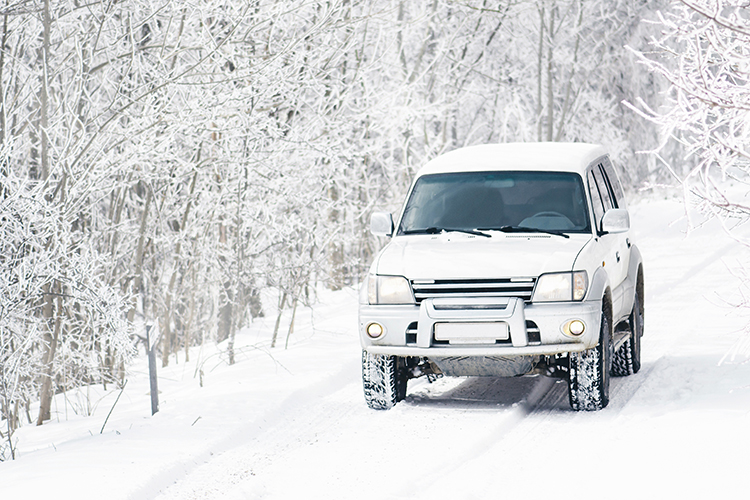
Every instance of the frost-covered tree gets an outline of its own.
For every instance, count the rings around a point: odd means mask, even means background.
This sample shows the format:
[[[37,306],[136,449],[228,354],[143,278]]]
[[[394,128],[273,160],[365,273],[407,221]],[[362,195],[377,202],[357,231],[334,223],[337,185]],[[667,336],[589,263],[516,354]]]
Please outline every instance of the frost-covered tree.
[[[718,217],[729,231],[735,224],[745,222],[750,212],[745,189],[727,193],[723,180],[733,179],[743,186],[747,185],[750,164],[750,4],[736,0],[679,0],[673,9],[661,16],[662,36],[653,40],[653,51],[641,59],[649,69],[665,77],[670,83],[669,101],[661,108],[652,108],[640,103],[641,113],[661,127],[664,139],[674,138],[685,147],[686,156],[665,161],[674,177],[682,183],[686,191],[698,195],[703,209]]]
[[[5,176],[0,182],[0,415],[4,421],[3,442],[0,446],[0,460],[15,456],[13,437],[14,431],[20,424],[21,414],[29,411],[29,403],[35,396],[41,363],[41,350],[45,328],[39,310],[43,302],[44,291],[53,279],[54,273],[53,264],[46,256],[45,245],[51,234],[47,221],[50,215],[44,206],[32,198],[23,196],[13,180]]]
[[[112,26],[124,14],[111,4],[92,4],[83,9],[74,3],[46,1],[7,5],[3,12],[2,81],[2,182],[6,190],[6,200],[26,200],[46,216],[30,220],[30,231],[45,238],[35,255],[49,271],[25,282],[32,291],[25,300],[36,307],[19,311],[38,323],[36,330],[42,337],[30,345],[41,352],[33,375],[24,381],[39,389],[40,409],[38,424],[50,418],[50,403],[53,393],[83,383],[122,381],[122,363],[130,356],[130,326],[124,321],[123,304],[128,292],[109,279],[117,255],[102,247],[108,235],[101,232],[105,198],[113,184],[127,178],[130,162],[139,160],[121,155],[124,136],[143,136],[143,119],[123,134],[121,128],[129,123],[130,114],[139,119],[137,108],[154,93],[152,87],[134,84],[139,75],[131,61],[140,51],[124,51],[132,25],[126,22],[118,33]]]

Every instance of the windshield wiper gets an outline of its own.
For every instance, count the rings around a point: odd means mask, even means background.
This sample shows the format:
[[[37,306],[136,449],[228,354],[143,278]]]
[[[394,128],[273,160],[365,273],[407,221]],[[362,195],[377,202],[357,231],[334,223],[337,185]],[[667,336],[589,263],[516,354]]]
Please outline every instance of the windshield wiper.
[[[478,230],[472,230],[456,228],[429,227],[422,229],[416,229],[406,230],[401,233],[406,235],[415,234],[439,234],[445,232],[458,232],[477,236],[481,236],[490,238],[491,235],[481,232]]]
[[[499,231],[507,233],[541,233],[559,236],[561,236],[565,238],[569,238],[569,235],[557,230],[548,230],[544,229],[520,226],[513,226],[508,225],[499,227],[491,228],[478,228],[478,231]]]

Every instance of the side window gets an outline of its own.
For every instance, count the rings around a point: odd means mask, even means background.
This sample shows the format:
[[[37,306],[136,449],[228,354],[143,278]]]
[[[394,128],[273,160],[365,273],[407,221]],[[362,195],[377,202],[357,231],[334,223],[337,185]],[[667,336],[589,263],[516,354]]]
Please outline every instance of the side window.
[[[614,197],[615,206],[618,208],[625,208],[624,192],[618,176],[612,163],[608,157],[604,157],[602,163],[605,175],[609,182],[609,184],[612,189],[612,193]]]
[[[593,170],[588,170],[587,178],[595,220],[595,227],[599,230],[601,226],[601,220],[604,213],[604,209],[598,186],[593,174]]]
[[[616,208],[612,200],[609,188],[601,170],[601,164],[593,168],[594,177],[596,181],[604,208],[605,213],[609,209]]]

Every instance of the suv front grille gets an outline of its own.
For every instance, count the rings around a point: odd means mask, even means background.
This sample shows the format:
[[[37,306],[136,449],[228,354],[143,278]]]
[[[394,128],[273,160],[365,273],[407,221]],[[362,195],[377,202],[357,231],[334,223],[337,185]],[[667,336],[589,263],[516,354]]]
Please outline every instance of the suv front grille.
[[[518,297],[527,302],[531,300],[536,278],[512,279],[482,279],[460,280],[412,280],[411,283],[417,304],[426,298],[486,297]]]

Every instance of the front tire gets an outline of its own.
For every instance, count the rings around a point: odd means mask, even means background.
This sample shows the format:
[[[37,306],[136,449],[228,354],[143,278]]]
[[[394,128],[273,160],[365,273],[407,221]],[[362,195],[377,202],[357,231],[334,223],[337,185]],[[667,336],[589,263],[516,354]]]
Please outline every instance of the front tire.
[[[611,326],[610,321],[605,312],[602,312],[599,340],[597,347],[580,352],[570,352],[569,357],[569,401],[572,409],[578,411],[595,411],[606,407],[609,401],[609,393],[611,362],[612,358],[611,347]]]
[[[404,359],[397,356],[372,354],[363,349],[362,354],[362,375],[364,395],[367,404],[371,409],[384,410],[392,408],[396,403],[405,399],[408,379]]]

